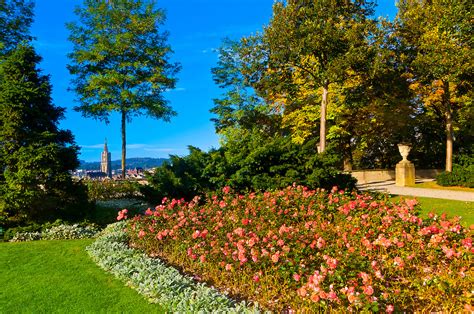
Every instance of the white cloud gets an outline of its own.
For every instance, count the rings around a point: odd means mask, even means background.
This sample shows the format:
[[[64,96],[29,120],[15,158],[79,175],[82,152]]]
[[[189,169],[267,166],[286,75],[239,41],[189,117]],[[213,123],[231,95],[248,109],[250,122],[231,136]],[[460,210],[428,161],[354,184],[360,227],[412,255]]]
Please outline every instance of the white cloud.
[[[102,144],[86,145],[78,145],[82,148],[91,149],[102,149],[104,148],[104,144],[102,142]]]
[[[128,144],[127,147],[127,149],[143,149],[149,145],[145,144]]]
[[[207,48],[209,49],[205,49],[200,52],[204,54],[210,53],[214,53],[218,51],[218,49],[214,48]]]
[[[165,92],[181,92],[186,91],[186,88],[182,87],[176,87],[178,88],[170,89],[166,89]]]

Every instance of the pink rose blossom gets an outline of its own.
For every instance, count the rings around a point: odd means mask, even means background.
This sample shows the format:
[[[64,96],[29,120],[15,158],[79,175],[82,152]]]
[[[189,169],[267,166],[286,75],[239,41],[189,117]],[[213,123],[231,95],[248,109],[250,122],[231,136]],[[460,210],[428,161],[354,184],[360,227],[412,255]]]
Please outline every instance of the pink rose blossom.
[[[371,296],[374,292],[373,288],[371,287],[373,286],[368,285],[370,286],[365,286],[363,292],[364,290],[364,294],[368,295],[366,296]]]

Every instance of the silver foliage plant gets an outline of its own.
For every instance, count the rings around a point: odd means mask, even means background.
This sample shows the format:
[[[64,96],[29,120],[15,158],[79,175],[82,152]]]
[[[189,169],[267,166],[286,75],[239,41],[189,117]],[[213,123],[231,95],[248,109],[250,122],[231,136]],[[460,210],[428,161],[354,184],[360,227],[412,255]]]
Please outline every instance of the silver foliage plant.
[[[173,312],[186,313],[259,313],[258,305],[250,306],[244,302],[237,302],[220,293],[216,290],[201,283],[197,283],[190,277],[183,275],[177,270],[164,264],[161,260],[149,257],[141,251],[131,248],[127,245],[128,237],[124,230],[126,222],[119,222],[108,226],[103,230],[95,242],[86,249],[93,260],[103,269],[113,274],[143,295],[152,303],[157,303]]]

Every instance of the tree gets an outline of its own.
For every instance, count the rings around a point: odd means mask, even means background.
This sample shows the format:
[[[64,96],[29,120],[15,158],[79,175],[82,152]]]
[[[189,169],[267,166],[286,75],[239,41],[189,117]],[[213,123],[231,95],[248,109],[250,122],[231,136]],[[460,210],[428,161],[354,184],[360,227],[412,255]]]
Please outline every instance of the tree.
[[[280,117],[275,114],[274,110],[259,93],[263,89],[256,89],[252,84],[257,84],[261,79],[254,76],[262,75],[262,69],[254,69],[260,65],[261,54],[265,52],[265,48],[261,46],[261,38],[257,37],[248,37],[238,41],[233,41],[226,39],[218,50],[219,54],[219,60],[217,66],[211,69],[214,81],[217,85],[226,91],[221,98],[213,100],[215,105],[210,111],[217,115],[213,120],[216,128],[216,132],[222,136],[224,143],[229,135],[237,129],[241,129],[252,130],[257,124],[261,131],[269,135],[273,135],[280,128],[279,123]]]
[[[175,87],[176,80],[174,77],[179,70],[180,66],[169,61],[171,49],[166,43],[168,34],[159,30],[165,19],[165,14],[162,9],[157,9],[154,1],[136,0],[116,0],[109,4],[107,0],[85,0],[83,7],[77,7],[75,11],[79,18],[79,22],[67,24],[71,33],[69,39],[73,44],[73,52],[68,55],[72,63],[67,67],[74,78],[72,82],[72,88],[78,96],[79,105],[75,109],[81,112],[86,117],[93,117],[107,122],[111,112],[118,112],[121,117],[122,159],[122,173],[125,178],[126,142],[126,123],[131,121],[133,116],[144,115],[167,121],[175,114],[163,96],[164,92]]]
[[[421,101],[427,109],[444,120],[446,136],[446,159],[445,168],[448,172],[452,171],[453,148],[455,124],[464,118],[458,114],[469,114],[472,105],[473,59],[474,59],[473,44],[472,3],[467,0],[404,0],[399,2],[399,11],[397,16],[398,28],[398,36],[402,44],[404,60],[407,65],[407,78],[411,84],[411,88],[415,94],[415,101]]]
[[[331,83],[335,83],[343,81],[352,58],[364,52],[367,38],[372,22],[369,17],[373,12],[373,1],[316,0],[312,1],[294,0],[275,2],[273,9],[273,17],[269,25],[264,31],[264,37],[270,51],[269,60],[269,66],[273,73],[283,78],[292,79],[295,72],[304,82],[305,87],[314,90],[312,99],[319,98],[316,91],[321,88],[320,117],[320,151],[323,152],[326,148],[326,122],[329,87]],[[284,87],[279,94],[288,95],[289,91]],[[294,84],[290,87],[295,88]]]
[[[0,55],[4,55],[16,47],[19,42],[32,40],[32,38],[29,34],[29,28],[33,21],[33,11],[34,3],[30,0],[0,0]]]
[[[49,77],[42,74],[36,67],[41,59],[30,45],[21,44],[8,55],[0,64],[0,207],[0,216],[11,222],[20,222],[53,220],[58,218],[67,219],[80,219],[87,208],[87,194],[81,185],[73,181],[69,172],[79,165],[77,157],[78,148],[70,131],[58,129],[59,120],[63,117],[64,109],[52,104]]]

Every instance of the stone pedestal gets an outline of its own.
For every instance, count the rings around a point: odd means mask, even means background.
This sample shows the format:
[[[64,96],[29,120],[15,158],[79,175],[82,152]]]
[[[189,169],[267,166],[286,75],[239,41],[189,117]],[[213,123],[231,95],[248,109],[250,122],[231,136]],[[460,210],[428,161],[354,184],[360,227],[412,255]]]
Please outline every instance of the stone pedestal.
[[[407,186],[414,185],[415,183],[415,169],[414,164],[407,160],[402,160],[396,165],[396,169],[395,173],[396,177],[396,183],[395,181],[396,186]]]

